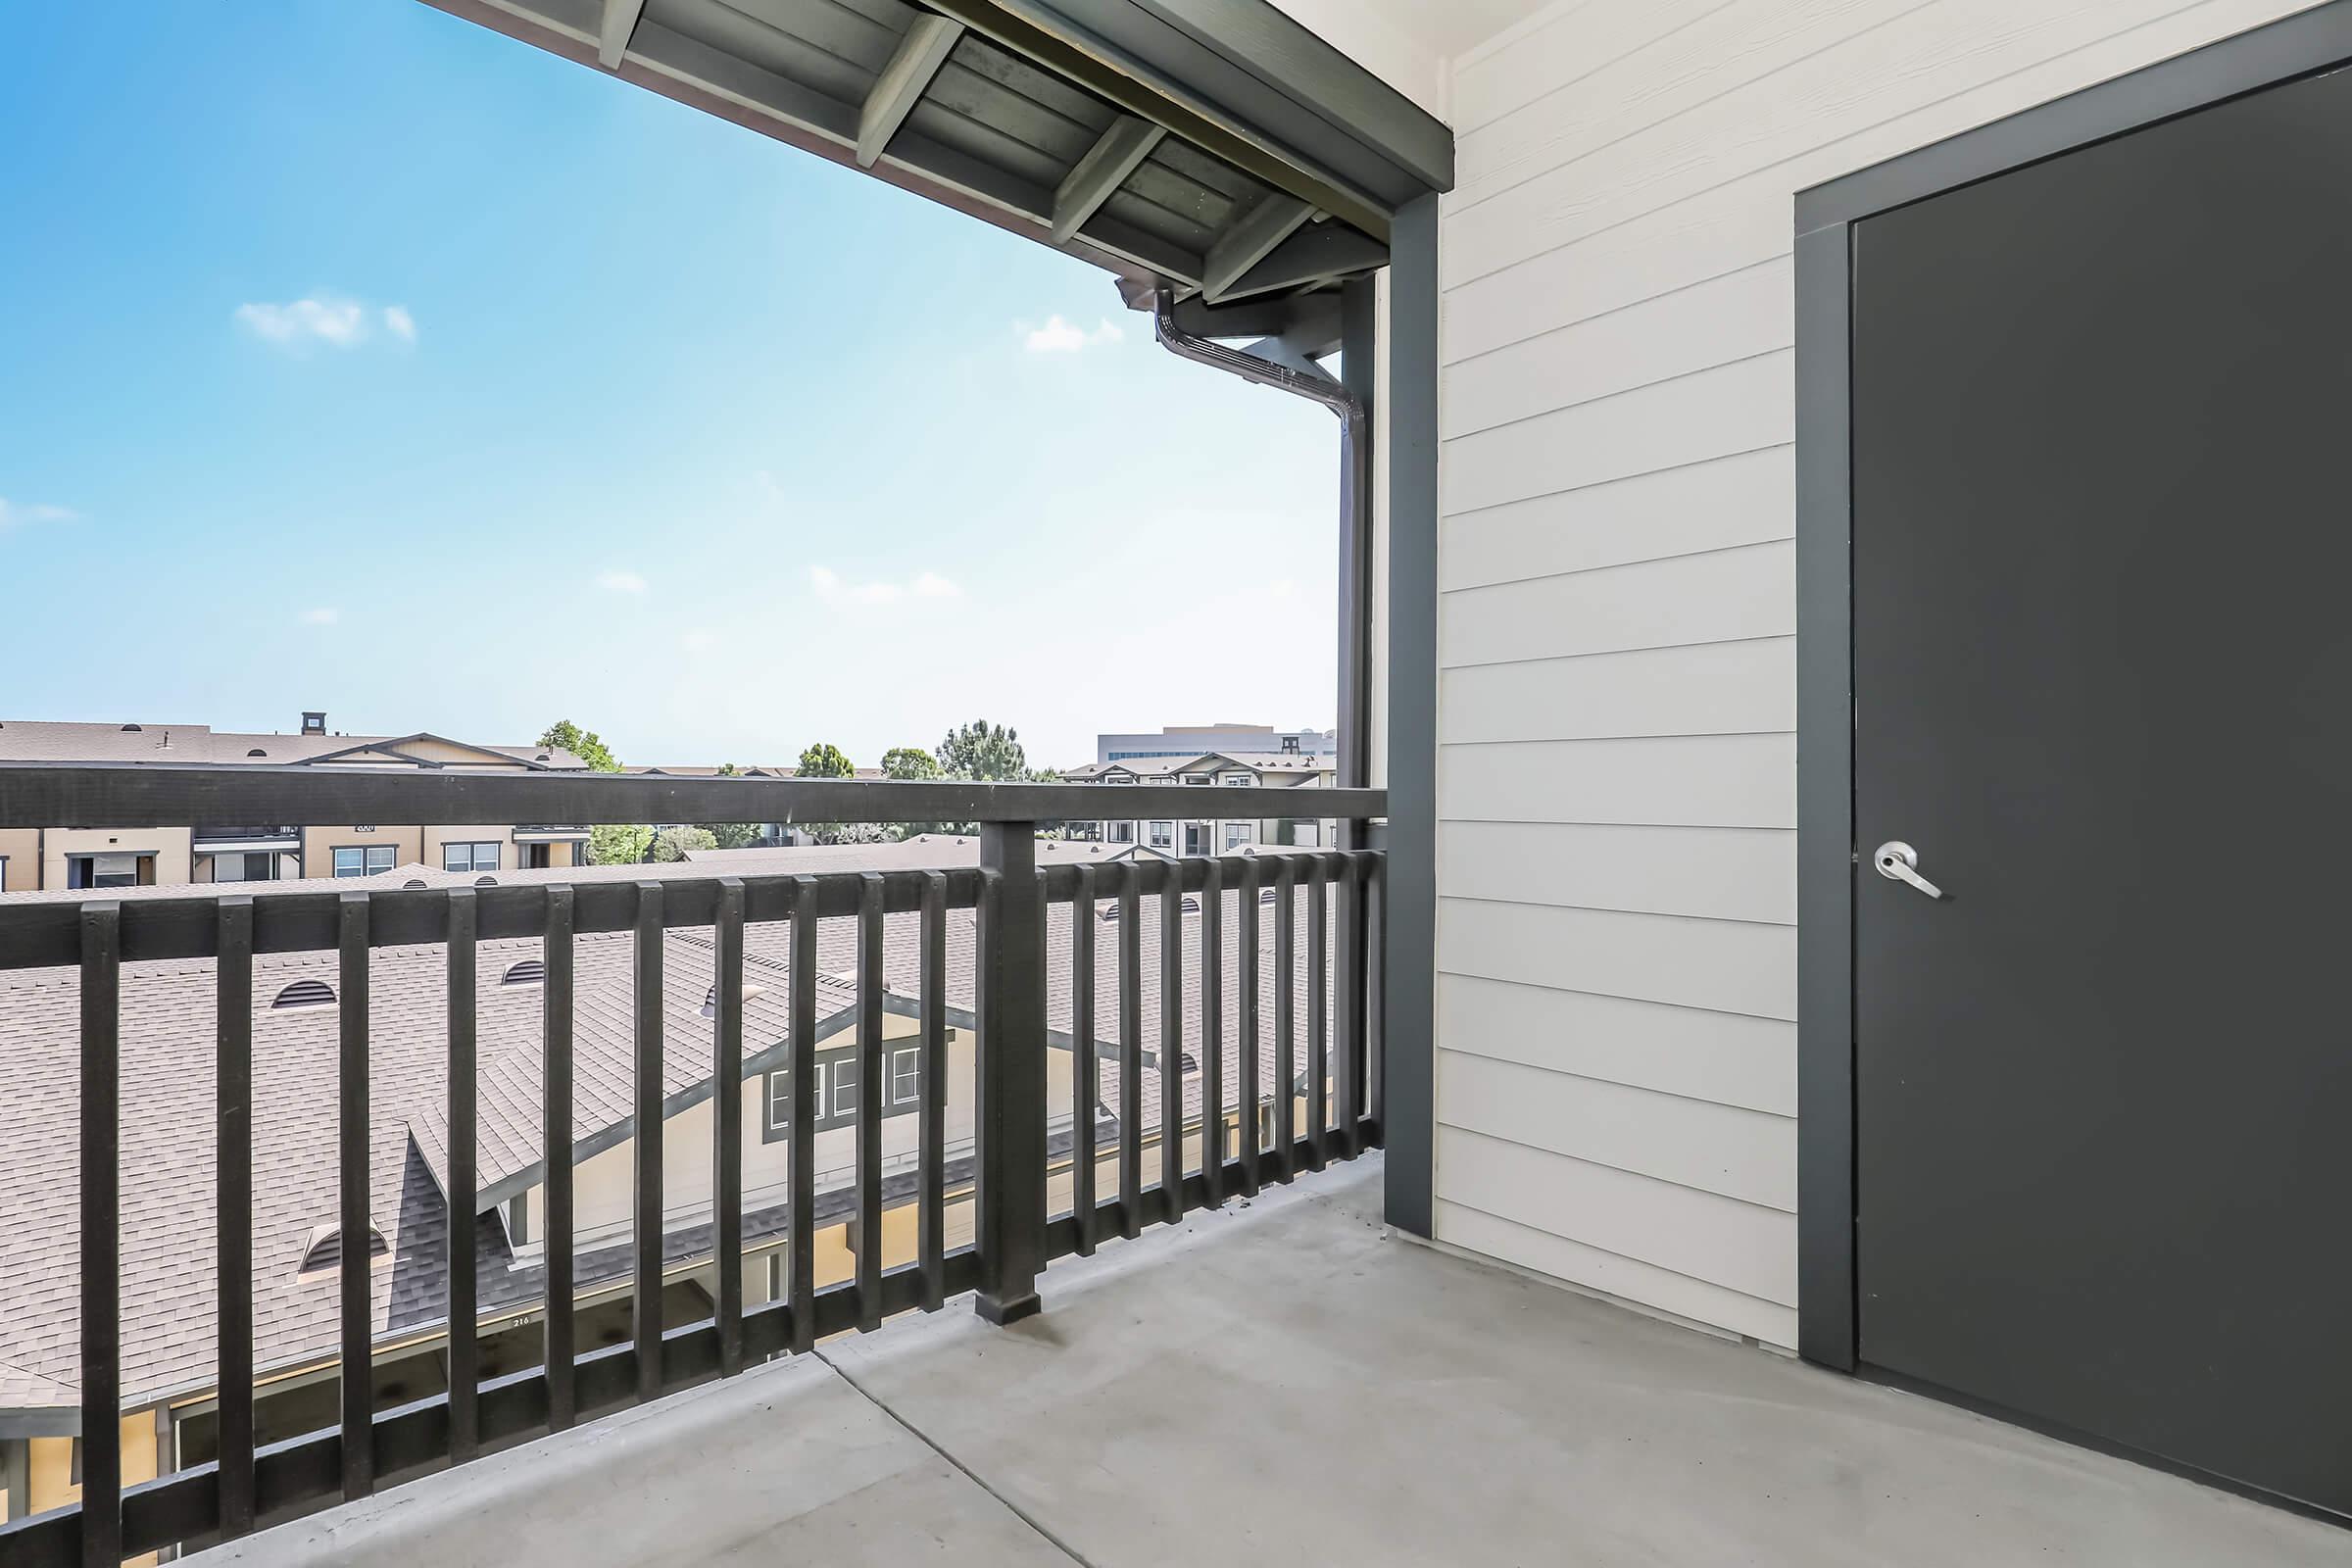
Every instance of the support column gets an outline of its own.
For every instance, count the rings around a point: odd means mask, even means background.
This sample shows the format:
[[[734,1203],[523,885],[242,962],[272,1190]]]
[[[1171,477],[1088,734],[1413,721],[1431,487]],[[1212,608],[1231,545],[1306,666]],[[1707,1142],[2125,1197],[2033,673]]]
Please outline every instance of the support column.
[[[983,824],[980,864],[989,881],[983,890],[979,938],[980,1026],[977,1050],[977,1153],[976,1233],[981,1280],[975,1311],[994,1324],[1008,1325],[1041,1310],[1034,1281],[1045,1265],[1047,1076],[1043,900],[1036,869],[1035,825],[1021,822]]]

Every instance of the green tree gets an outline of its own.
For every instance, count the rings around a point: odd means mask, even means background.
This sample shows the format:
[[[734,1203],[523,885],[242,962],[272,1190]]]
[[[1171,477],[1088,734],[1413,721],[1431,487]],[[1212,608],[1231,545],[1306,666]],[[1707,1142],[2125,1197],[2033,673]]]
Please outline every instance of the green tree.
[[[748,822],[710,823],[709,829],[720,849],[742,849],[757,843],[760,836],[760,824]],[[741,777],[741,768],[729,761],[719,767],[718,777]]]
[[[568,719],[560,719],[542,734],[537,743],[541,747],[562,749],[579,757],[593,772],[619,772],[623,765],[598,734],[583,729]]]
[[[1030,776],[1024,752],[1013,729],[980,720],[952,730],[941,742],[937,761],[949,777],[978,781],[1026,781]]]
[[[651,858],[656,862],[674,862],[685,859],[687,852],[718,848],[717,841],[711,832],[701,826],[673,826],[661,831],[653,840]]]
[[[940,778],[943,770],[931,753],[919,748],[901,747],[892,749],[885,753],[880,765],[887,777],[894,780],[916,781]]]
[[[855,776],[855,768],[845,754],[832,744],[819,742],[806,749],[800,759],[797,776],[804,778],[849,778]]]
[[[644,863],[652,850],[655,836],[650,824],[594,824],[590,830],[589,861],[597,865]]]

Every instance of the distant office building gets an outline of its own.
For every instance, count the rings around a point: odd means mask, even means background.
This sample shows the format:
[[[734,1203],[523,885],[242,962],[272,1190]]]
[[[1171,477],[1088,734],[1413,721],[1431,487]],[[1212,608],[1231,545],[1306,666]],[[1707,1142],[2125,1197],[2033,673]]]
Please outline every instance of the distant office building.
[[[1269,724],[1218,723],[1205,725],[1169,726],[1155,733],[1099,734],[1096,763],[1196,759],[1207,753],[1283,753],[1312,756],[1337,756],[1337,731],[1279,730]]]

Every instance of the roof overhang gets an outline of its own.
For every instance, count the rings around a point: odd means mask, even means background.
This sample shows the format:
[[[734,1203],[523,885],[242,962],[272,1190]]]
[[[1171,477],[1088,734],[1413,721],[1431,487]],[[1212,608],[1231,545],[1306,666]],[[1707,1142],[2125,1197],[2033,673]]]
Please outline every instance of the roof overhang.
[[[1390,221],[1399,206],[1453,182],[1450,131],[1267,0],[424,0],[427,4],[911,190],[1120,274],[1133,303],[1164,283],[1182,300],[1219,301],[1309,296],[1385,265]]]

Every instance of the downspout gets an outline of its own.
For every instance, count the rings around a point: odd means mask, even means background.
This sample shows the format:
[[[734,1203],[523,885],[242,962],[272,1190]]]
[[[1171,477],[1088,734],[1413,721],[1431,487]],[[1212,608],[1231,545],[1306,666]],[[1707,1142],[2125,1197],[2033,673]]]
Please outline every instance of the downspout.
[[[1153,294],[1155,334],[1160,345],[1175,356],[1321,404],[1342,420],[1339,757],[1335,783],[1344,789],[1369,786],[1368,760],[1369,727],[1368,636],[1371,616],[1372,454],[1369,406],[1341,381],[1305,372],[1184,329],[1176,323],[1173,286],[1162,281]],[[1350,306],[1369,307],[1369,282],[1350,283]],[[1361,841],[1362,824],[1342,824],[1343,847],[1353,848]],[[1370,336],[1365,332],[1349,333],[1346,347]],[[1361,314],[1369,325],[1368,309],[1348,311],[1350,318]]]

